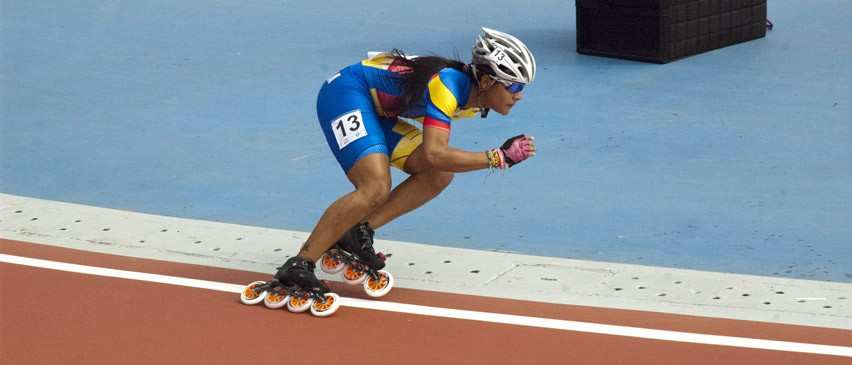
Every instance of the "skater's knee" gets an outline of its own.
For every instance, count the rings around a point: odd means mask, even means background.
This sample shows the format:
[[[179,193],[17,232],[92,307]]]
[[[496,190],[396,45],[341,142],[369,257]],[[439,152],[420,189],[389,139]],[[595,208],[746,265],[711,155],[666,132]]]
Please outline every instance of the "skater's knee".
[[[443,190],[450,185],[454,177],[454,173],[450,172],[440,171],[432,175],[432,185],[439,191]]]
[[[422,177],[426,179],[431,190],[435,193],[439,193],[448,187],[452,181],[454,177],[454,173],[450,172],[432,170],[422,174]]]
[[[358,192],[363,198],[367,205],[368,205],[372,208],[376,207],[387,201],[390,195],[391,188],[389,182],[378,181],[358,188]]]

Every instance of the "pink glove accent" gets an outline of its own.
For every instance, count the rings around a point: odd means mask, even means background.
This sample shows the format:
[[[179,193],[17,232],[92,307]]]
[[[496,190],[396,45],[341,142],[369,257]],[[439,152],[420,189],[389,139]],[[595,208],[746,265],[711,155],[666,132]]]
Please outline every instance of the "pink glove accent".
[[[511,138],[504,143],[500,149],[501,153],[509,167],[521,162],[533,155],[534,155],[534,152],[528,151],[534,140],[533,137],[528,137],[524,135],[521,135]]]

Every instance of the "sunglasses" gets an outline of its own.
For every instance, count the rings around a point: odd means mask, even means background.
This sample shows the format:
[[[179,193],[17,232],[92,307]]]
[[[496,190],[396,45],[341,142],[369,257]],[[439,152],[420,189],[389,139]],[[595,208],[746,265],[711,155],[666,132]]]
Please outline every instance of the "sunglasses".
[[[520,92],[524,89],[525,84],[521,83],[514,83],[498,79],[495,78],[494,80],[502,84],[506,89],[508,91],[513,94]]]

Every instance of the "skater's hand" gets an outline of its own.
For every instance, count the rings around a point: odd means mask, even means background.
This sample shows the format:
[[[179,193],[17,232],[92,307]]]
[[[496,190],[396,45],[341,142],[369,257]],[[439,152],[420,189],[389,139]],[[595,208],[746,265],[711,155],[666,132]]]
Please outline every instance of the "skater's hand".
[[[499,153],[505,163],[506,167],[511,167],[535,155],[536,151],[535,141],[533,136],[519,135],[508,139],[504,143],[499,149]]]

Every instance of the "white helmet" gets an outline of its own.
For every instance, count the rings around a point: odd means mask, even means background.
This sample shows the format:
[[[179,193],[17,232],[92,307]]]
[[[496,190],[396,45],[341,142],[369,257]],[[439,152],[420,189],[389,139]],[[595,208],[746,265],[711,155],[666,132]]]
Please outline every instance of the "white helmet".
[[[512,35],[488,28],[482,27],[482,33],[478,36],[472,51],[472,64],[487,66],[493,71],[495,77],[505,81],[527,84],[531,83],[535,76],[536,66],[535,59],[529,49],[518,39]]]

